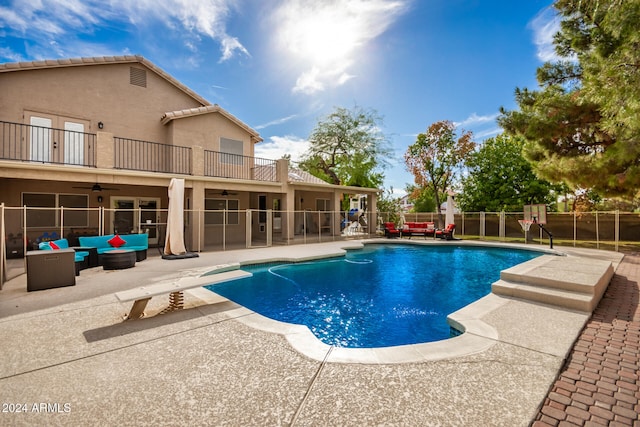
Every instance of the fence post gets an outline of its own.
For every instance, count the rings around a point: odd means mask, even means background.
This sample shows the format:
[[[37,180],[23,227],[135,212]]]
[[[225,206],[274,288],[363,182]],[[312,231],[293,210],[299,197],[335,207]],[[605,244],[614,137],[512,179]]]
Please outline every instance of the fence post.
[[[246,227],[245,238],[245,244],[246,248],[251,248],[252,243],[251,228],[252,211],[249,209],[247,209],[245,214],[246,220],[245,229]]]
[[[479,229],[480,239],[483,240],[485,239],[485,225],[486,227],[485,218],[485,212],[483,211],[484,212],[480,212],[480,214],[479,221],[480,219]]]
[[[0,203],[0,290],[2,290],[4,282],[6,281],[6,247],[5,230],[5,226],[4,203]],[[24,253],[25,259],[26,257],[26,253]],[[23,241],[25,240],[23,235]]]
[[[573,214],[573,246],[576,247],[577,233],[577,213],[574,209]]]
[[[598,211],[596,211],[595,214],[595,219],[596,235],[597,249],[599,249],[599,220]]]
[[[503,209],[500,213],[499,222],[499,237],[501,241],[505,241],[505,212]]]
[[[24,252],[23,262],[24,270],[27,271],[27,255],[26,257],[27,249],[27,225],[27,206],[23,204],[23,225],[24,223],[23,238],[24,242],[23,247],[23,254]]]
[[[615,246],[615,251],[618,252],[619,248],[619,210],[616,210],[615,213],[614,226]]]
[[[226,251],[226,237],[227,227],[228,211],[225,206],[225,208],[223,211],[223,231],[222,235],[223,247],[223,251]],[[239,211],[238,213],[238,218],[239,216]]]
[[[62,205],[60,208],[60,239],[64,238],[64,208]]]
[[[197,213],[198,233],[198,252],[202,252],[202,224],[204,216],[204,212],[201,210],[197,210],[196,213]]]

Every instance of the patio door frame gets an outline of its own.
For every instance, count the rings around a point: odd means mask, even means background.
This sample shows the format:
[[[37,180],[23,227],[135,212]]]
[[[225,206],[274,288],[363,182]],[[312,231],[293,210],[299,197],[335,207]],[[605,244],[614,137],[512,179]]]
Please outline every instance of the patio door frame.
[[[110,197],[109,205],[113,214],[113,218],[109,226],[110,234],[115,234],[115,224],[116,214],[118,210],[117,203],[120,201],[131,202],[132,209],[126,209],[131,211],[131,231],[135,233],[145,233],[149,234],[149,245],[154,245],[158,244],[159,238],[159,232],[158,227],[160,220],[160,214],[161,198],[157,197],[118,196],[116,195]],[[149,209],[145,204],[149,202],[156,202],[156,207],[152,218],[147,218],[150,214]],[[145,205],[143,213],[141,204]],[[155,233],[151,232],[155,229]],[[151,222],[146,221],[151,220]]]
[[[89,130],[91,121],[82,119],[55,115],[33,111],[25,111],[25,121],[30,127],[28,149],[29,147],[28,159],[35,162],[83,165],[87,154],[85,150],[85,135]],[[55,133],[52,129],[58,129]]]

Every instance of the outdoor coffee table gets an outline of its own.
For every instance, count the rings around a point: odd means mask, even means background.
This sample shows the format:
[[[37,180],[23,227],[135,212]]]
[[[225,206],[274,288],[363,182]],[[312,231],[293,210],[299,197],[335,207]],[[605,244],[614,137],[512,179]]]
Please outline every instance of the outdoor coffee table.
[[[132,250],[122,249],[118,249],[105,252],[102,255],[103,270],[127,269],[135,266],[136,260],[136,252]]]

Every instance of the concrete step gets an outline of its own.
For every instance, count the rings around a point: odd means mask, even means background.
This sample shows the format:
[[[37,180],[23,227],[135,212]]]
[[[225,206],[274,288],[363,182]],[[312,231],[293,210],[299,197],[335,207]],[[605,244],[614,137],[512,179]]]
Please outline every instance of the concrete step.
[[[502,271],[500,280],[492,285],[492,292],[498,295],[524,299],[554,305],[576,310],[591,312],[599,302],[614,273],[613,265],[610,261],[567,256],[544,255],[537,258]]]
[[[537,302],[585,312],[592,312],[598,302],[595,299],[595,295],[587,293],[583,293],[545,287],[522,283],[515,283],[503,280],[500,280],[492,284],[492,292],[497,295],[505,296]]]
[[[596,294],[610,282],[614,272],[613,267],[610,261],[551,255],[544,255],[502,271],[500,277],[503,280],[516,283],[524,283],[554,289],[560,289],[569,291]]]

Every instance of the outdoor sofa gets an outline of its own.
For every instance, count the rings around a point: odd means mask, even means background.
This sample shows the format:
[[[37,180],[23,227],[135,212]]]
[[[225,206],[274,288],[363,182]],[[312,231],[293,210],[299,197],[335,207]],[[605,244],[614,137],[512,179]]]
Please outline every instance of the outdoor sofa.
[[[436,231],[434,222],[405,222],[401,231],[402,235],[412,237],[410,236],[419,235],[434,237]]]
[[[102,265],[100,258],[106,252],[118,249],[128,250],[132,250],[136,252],[136,261],[141,261],[147,259],[148,241],[148,236],[145,232],[139,234],[117,235],[112,234],[100,236],[79,236],[78,239],[81,247],[96,247],[100,265]]]
[[[74,258],[76,275],[79,275],[80,270],[86,269],[89,266],[88,259],[90,252],[82,250],[75,250]],[[40,242],[38,246],[40,250],[51,250],[70,249],[68,242],[69,241],[65,238],[55,240]]]

